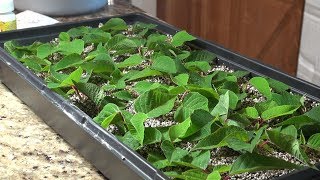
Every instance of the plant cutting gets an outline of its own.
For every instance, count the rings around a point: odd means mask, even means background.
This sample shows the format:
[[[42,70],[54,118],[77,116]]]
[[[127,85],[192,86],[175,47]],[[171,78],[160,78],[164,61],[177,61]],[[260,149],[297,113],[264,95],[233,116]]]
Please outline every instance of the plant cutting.
[[[48,43],[35,42],[24,47],[11,40],[5,43],[5,49],[14,57],[44,80],[49,88],[71,101],[94,119],[94,121],[113,134],[126,145],[138,152],[157,168],[162,170],[169,177],[180,179],[238,179],[252,177],[271,178],[287,173],[291,170],[309,167],[316,169],[314,165],[319,158],[319,121],[320,108],[317,103],[301,95],[292,92],[286,84],[266,77],[252,76],[249,72],[234,70],[224,65],[216,65],[214,53],[191,46],[195,38],[185,31],[178,32],[172,36],[158,32],[154,24],[137,23],[129,25],[119,18],[114,18],[96,28],[92,27],[79,27],[60,33],[59,37]]]

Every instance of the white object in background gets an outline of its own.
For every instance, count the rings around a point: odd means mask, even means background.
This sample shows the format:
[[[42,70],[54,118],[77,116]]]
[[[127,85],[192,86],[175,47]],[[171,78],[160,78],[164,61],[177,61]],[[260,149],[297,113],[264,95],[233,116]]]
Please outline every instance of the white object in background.
[[[155,17],[156,17],[157,13],[157,1],[155,0],[131,0],[133,5],[145,11],[149,14]]]
[[[14,8],[14,4],[13,0],[1,0],[0,3],[0,32],[12,30],[16,29],[16,18],[14,12],[13,14]]]
[[[17,29],[22,29],[26,28],[44,26],[54,24],[60,22],[50,17],[32,11],[26,10],[16,15],[17,21]]]
[[[320,0],[306,0],[304,12],[303,23],[301,38],[300,50],[298,67],[297,74],[298,77],[318,85],[320,86]]]

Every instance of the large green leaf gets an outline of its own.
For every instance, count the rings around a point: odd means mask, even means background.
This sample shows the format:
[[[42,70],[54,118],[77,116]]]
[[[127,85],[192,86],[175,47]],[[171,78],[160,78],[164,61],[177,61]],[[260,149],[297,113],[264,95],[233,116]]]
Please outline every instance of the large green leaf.
[[[208,175],[206,180],[221,180],[221,176],[219,172],[218,171],[214,171]]]
[[[171,111],[174,105],[176,98],[175,96],[169,94],[167,90],[160,88],[156,89],[154,89],[146,92],[139,96],[136,100],[134,104],[134,109],[135,107],[136,112],[142,112],[148,115],[148,117],[157,117],[161,115],[165,114]]]
[[[169,141],[163,141],[161,145],[161,148],[164,154],[169,161],[169,162],[178,161],[179,161],[189,153],[187,150],[184,150],[180,148],[175,148],[171,142]]]
[[[270,157],[254,153],[246,153],[238,157],[231,167],[230,174],[239,174],[247,172],[253,172],[266,170],[281,169],[294,169],[301,168],[301,166],[273,157]]]
[[[105,53],[101,54],[98,54],[92,61],[88,61],[84,62],[81,66],[82,68],[89,71],[93,71],[95,73],[105,73],[110,74],[115,71],[116,67],[115,68],[115,63],[114,63],[109,55]]]
[[[181,122],[188,118],[193,112],[194,111],[198,109],[208,110],[208,99],[202,95],[197,92],[191,92],[185,96],[181,105],[177,110],[174,116],[177,121]]]
[[[206,180],[208,176],[209,175],[205,173],[201,170],[196,169],[192,169],[187,171],[186,171],[182,173],[182,177],[186,180]]]
[[[136,140],[131,134],[129,130],[122,138],[121,136],[117,138],[129,147],[134,150],[136,150],[140,148],[141,146],[138,140]]]
[[[118,63],[117,66],[119,68],[125,68],[127,67],[139,65],[141,63],[142,63],[143,60],[141,56],[136,54],[137,55],[133,55],[126,59],[122,62]]]
[[[202,128],[208,124],[213,121],[214,118],[212,117],[210,113],[202,109],[198,109],[193,112],[190,118],[188,118],[184,121],[176,125],[171,126],[169,129],[169,134],[171,141],[174,141],[179,138],[185,138],[190,136],[196,133],[202,129]]]
[[[185,42],[195,40],[193,39],[197,39],[196,38],[192,36],[185,31],[181,31],[177,33],[172,37],[172,45],[175,46],[180,46],[184,44]]]
[[[163,74],[159,71],[148,68],[147,68],[143,69],[144,70],[138,72],[129,78],[128,81],[131,81],[144,78],[154,76],[159,76]]]
[[[84,48],[84,44],[85,44],[83,40],[79,39],[76,39],[70,42],[65,41],[61,41],[57,47],[56,47],[55,51],[58,51],[65,55],[75,54],[79,54],[79,55],[83,52]]]
[[[316,121],[305,115],[301,115],[299,116],[295,116],[281,122],[277,124],[277,126],[292,125],[293,125],[298,129],[299,129],[304,126],[311,125],[319,124],[320,123]]]
[[[52,45],[48,44],[44,44],[40,45],[37,49],[37,55],[38,57],[43,59],[46,58],[54,52],[54,47]]]
[[[199,141],[199,142],[193,149],[193,150],[197,150],[201,149],[204,150],[209,149],[226,146],[228,145],[228,140],[232,138],[237,139],[244,141],[248,141],[249,139],[247,132],[243,129],[236,126],[229,126],[227,127],[223,127],[219,129],[210,135]]]
[[[80,83],[76,83],[75,85],[79,91],[86,95],[89,99],[90,99],[98,106],[100,106],[102,104],[103,100],[105,97],[106,96],[103,90],[98,86],[92,83],[86,83],[78,82]]]
[[[274,93],[272,93],[272,100],[274,101],[279,105],[293,105],[295,106],[304,105],[300,102],[304,102],[302,101],[303,97],[299,95],[289,93],[285,91],[280,94]]]
[[[218,103],[211,112],[212,115],[215,116],[222,116],[222,119],[226,119],[228,114],[230,102],[229,98],[230,96],[229,97],[229,92],[228,90],[225,94],[221,95]]]
[[[163,86],[159,83],[156,82],[156,83],[145,81],[140,81],[138,82],[137,82],[133,89],[139,94],[143,94],[143,93],[153,89],[156,89],[162,87],[163,89]]]
[[[179,86],[184,86],[188,84],[189,79],[189,75],[187,74],[180,74],[172,78],[172,81]]]
[[[313,135],[308,139],[307,146],[318,151],[320,151],[320,133],[318,133]]]
[[[270,99],[272,96],[269,84],[267,80],[265,78],[261,77],[255,77],[251,79],[249,80],[251,81],[249,81],[251,85],[255,87],[259,92],[267,98]]]
[[[129,130],[132,136],[137,140],[138,140],[141,145],[143,144],[144,140],[144,135],[145,137],[144,131],[145,133],[144,121],[149,117],[146,114],[142,113],[136,113],[130,120],[130,122],[132,126],[129,126]]]
[[[81,56],[77,54],[72,54],[70,55],[69,55],[60,60],[60,61],[53,66],[53,68],[56,72],[57,71],[71,67],[82,64],[83,62]]]
[[[123,116],[122,118],[121,112],[118,106],[114,104],[110,103],[106,104],[96,117],[93,118],[93,120],[99,124],[101,124],[101,126],[105,128],[109,126],[112,122],[123,121]]]
[[[176,64],[175,64],[174,60],[167,56],[160,56],[156,58],[152,64],[151,68],[162,72],[172,74],[177,72]]]
[[[300,144],[300,143],[294,134],[298,134],[296,132],[291,134],[288,134],[288,132],[281,132],[281,129],[277,128],[278,129],[268,130],[267,133],[269,138],[272,143],[273,143],[283,150],[292,155],[299,160],[307,164],[311,163],[308,157],[301,147]]]
[[[282,82],[269,78],[267,80],[271,88],[277,92],[280,93],[287,91],[287,90],[291,87],[287,85]]]
[[[206,72],[210,70],[211,68],[210,64],[206,61],[196,61],[192,62],[189,62],[185,63],[185,68],[189,70],[190,71],[199,71]]]
[[[260,128],[255,134],[254,138],[252,139],[250,143],[247,142],[238,138],[232,138],[232,137],[227,140],[228,146],[229,147],[237,151],[245,150],[246,151],[252,153],[257,144],[260,142],[261,138],[262,135],[265,129],[266,128]]]
[[[119,18],[112,18],[109,20],[101,27],[100,28],[105,31],[121,30],[123,30],[127,29],[127,25],[125,21],[123,19]]]
[[[320,106],[318,106],[311,109],[311,110],[306,113],[305,114],[305,115],[314,120],[318,122],[320,122]]]
[[[83,72],[83,69],[80,67],[68,75],[66,79],[63,80],[59,86],[62,87],[70,86],[74,85],[75,81],[77,83],[78,81],[79,83]]]
[[[243,114],[247,117],[253,119],[257,119],[259,116],[259,114],[257,110],[255,109],[257,108],[252,107],[248,107],[243,110]]]
[[[210,63],[214,60],[216,56],[212,53],[206,50],[194,50],[196,51],[191,51],[191,55],[185,60],[186,62],[199,61],[206,61]]]
[[[278,106],[272,107],[269,109],[265,111],[261,114],[261,118],[265,120],[266,120],[282,116],[287,115],[293,114],[300,106],[284,105],[280,105],[282,106]]]
[[[153,144],[161,141],[162,136],[161,132],[157,129],[155,128],[147,127],[146,129],[145,127],[144,136],[144,140],[143,144],[145,145],[149,144]]]
[[[193,152],[192,151],[191,156],[193,156],[191,164],[192,164],[204,170],[207,168],[210,160],[211,154],[209,150],[205,151],[199,151]]]

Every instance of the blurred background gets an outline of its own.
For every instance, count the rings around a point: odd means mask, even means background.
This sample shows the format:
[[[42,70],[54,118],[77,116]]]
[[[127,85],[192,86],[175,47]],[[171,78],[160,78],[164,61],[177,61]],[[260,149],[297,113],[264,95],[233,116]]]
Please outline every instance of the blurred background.
[[[227,48],[251,58],[258,59],[291,75],[297,76],[310,82],[320,85],[320,0],[226,0],[131,0],[132,4],[142,9],[148,13],[180,28],[185,29],[193,34],[215,42]]]

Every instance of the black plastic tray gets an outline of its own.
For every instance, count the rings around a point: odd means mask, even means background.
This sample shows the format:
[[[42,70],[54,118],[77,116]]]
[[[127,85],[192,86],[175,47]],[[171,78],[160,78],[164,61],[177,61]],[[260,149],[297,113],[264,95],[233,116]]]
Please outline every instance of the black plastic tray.
[[[23,44],[29,44],[35,41],[39,41],[48,42],[53,38],[58,36],[59,32],[66,31],[71,28],[81,26],[90,26],[95,27],[111,18],[111,17],[72,23],[59,24],[43,27],[0,33],[0,80],[38,115],[52,128],[108,178],[113,179],[168,179],[163,173],[152,166],[142,157],[119,141],[115,137],[93,122],[91,118],[68,101],[48,89],[43,81],[3,50],[3,42],[10,40],[15,40]],[[217,63],[221,64],[225,64],[232,68],[249,71],[254,75],[268,76],[283,82],[291,86],[293,90],[319,102],[320,98],[320,87],[297,78],[293,77],[271,67],[254,60],[249,59],[233,52],[213,43],[208,42],[199,38],[191,43],[198,48],[205,49],[217,54]],[[140,13],[134,13],[121,16],[114,16],[123,18],[128,23],[141,22],[157,24],[157,29],[165,33],[174,34],[178,31],[178,29],[159,20]],[[308,168],[277,178],[280,179],[316,179],[320,177],[320,172]]]

